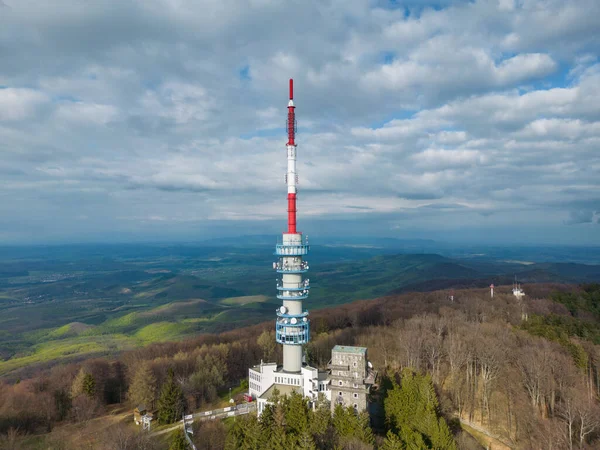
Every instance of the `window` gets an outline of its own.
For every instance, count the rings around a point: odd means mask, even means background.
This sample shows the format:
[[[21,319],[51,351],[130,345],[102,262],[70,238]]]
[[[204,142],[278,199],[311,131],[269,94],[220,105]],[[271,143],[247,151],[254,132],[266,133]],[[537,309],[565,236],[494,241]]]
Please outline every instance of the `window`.
[[[341,387],[343,384],[343,383],[340,379],[339,384]]]
[[[358,384],[357,383],[353,383],[353,387],[356,388],[358,388]]]
[[[340,390],[339,392],[339,396],[342,396],[343,394]]]
[[[354,393],[353,396],[354,398],[358,398],[358,394],[356,393]]]
[[[353,406],[354,409],[357,410],[358,410],[358,405],[355,403]]]
[[[355,361],[353,364],[353,367],[357,367],[357,363]]]

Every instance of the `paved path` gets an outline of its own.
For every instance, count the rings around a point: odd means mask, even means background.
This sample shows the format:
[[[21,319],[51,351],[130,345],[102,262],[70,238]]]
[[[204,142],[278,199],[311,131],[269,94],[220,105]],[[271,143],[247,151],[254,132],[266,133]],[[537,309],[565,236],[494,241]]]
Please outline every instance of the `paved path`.
[[[504,449],[506,448],[511,449],[515,447],[498,436],[494,435],[484,428],[479,425],[470,422],[459,417],[460,422],[477,431],[483,434],[493,441],[491,443],[495,445],[488,447],[491,449]]]
[[[202,421],[207,420],[223,419],[227,417],[231,417],[248,414],[251,412],[256,411],[256,401],[251,403],[246,403],[234,406],[233,406],[205,411],[192,414],[194,420],[197,419]],[[155,432],[151,432],[152,435],[159,435],[171,432],[183,426],[183,419],[175,425],[169,428],[161,430]]]

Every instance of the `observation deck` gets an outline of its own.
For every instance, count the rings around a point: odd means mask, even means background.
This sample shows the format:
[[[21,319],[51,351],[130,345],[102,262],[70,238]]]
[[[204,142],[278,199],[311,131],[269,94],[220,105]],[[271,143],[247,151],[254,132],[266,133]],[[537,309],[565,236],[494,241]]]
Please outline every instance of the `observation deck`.
[[[277,294],[277,298],[283,300],[302,300],[308,298],[308,291],[307,287],[302,290],[298,290],[296,291],[285,288]]]
[[[276,250],[274,254],[278,256],[302,256],[308,254],[310,248],[308,244],[276,244]]]
[[[291,322],[295,319],[276,319],[276,341],[281,344],[302,345],[309,343],[310,331],[310,322],[306,317],[301,321],[296,320],[296,324]]]

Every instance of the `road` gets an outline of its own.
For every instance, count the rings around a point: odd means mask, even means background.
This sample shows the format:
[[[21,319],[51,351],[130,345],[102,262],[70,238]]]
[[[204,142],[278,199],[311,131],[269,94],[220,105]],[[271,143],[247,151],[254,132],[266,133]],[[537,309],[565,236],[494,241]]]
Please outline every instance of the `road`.
[[[241,415],[245,415],[250,413],[256,411],[256,402],[246,403],[234,406],[200,412],[192,414],[193,420],[210,420],[223,419],[229,417],[233,417]],[[152,435],[159,435],[171,432],[183,426],[183,419],[176,424],[169,428],[161,430],[155,432],[151,432]]]

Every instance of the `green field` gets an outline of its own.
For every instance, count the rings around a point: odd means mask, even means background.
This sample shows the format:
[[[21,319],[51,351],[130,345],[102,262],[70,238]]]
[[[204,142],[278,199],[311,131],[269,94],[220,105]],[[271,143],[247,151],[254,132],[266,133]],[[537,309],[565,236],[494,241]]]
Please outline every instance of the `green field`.
[[[241,306],[253,303],[262,303],[268,301],[268,297],[264,295],[251,295],[253,296],[248,296],[232,297],[221,300],[220,303],[226,305],[239,305]]]

